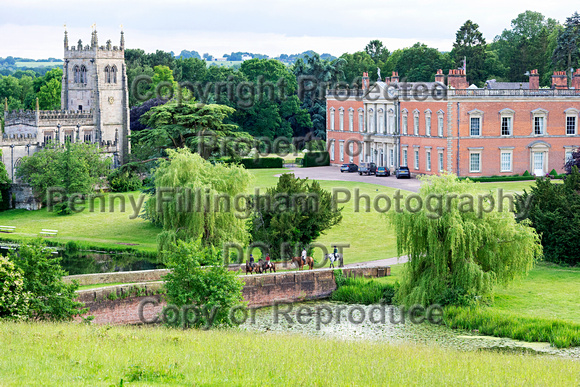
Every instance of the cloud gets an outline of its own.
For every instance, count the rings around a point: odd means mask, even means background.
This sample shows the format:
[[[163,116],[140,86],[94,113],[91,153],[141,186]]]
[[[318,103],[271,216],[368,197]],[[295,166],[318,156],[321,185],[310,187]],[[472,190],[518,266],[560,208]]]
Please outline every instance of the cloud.
[[[142,48],[149,52],[158,49],[178,52],[184,49],[208,52],[216,56],[235,51],[257,52],[273,56],[283,53],[296,53],[311,49],[336,55],[363,49],[370,39],[382,39],[391,50],[408,46],[420,41],[442,50],[450,50],[458,28],[469,18],[478,23],[486,39],[490,41],[505,28],[509,28],[510,21],[527,8],[541,12],[545,15],[562,21],[574,12],[577,2],[560,1],[557,8],[550,2],[531,0],[524,4],[493,0],[484,2],[412,0],[407,2],[379,1],[371,0],[359,3],[343,0],[328,2],[316,2],[311,0],[275,1],[251,0],[240,1],[224,0],[201,1],[168,0],[162,1],[117,1],[103,0],[88,8],[81,3],[63,0],[54,2],[24,0],[3,5],[0,17],[0,57],[9,55],[37,58],[62,56],[62,24],[67,24],[71,42],[76,42],[80,36],[87,43],[90,37],[90,26],[96,22],[101,40],[118,40],[119,24],[124,24],[128,47]]]

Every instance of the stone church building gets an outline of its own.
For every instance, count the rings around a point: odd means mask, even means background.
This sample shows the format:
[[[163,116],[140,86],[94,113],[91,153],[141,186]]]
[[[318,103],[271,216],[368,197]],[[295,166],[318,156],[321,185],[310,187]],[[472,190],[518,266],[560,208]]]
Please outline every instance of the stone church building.
[[[4,132],[0,139],[0,148],[2,152],[2,160],[13,182],[16,170],[22,157],[30,155],[50,143],[63,144],[67,141],[74,142],[82,141],[98,144],[105,156],[111,157],[115,166],[121,165],[125,160],[130,150],[128,138],[130,133],[129,120],[128,84],[124,56],[125,43],[122,31],[119,46],[113,46],[110,40],[99,47],[96,29],[92,33],[90,45],[84,45],[80,39],[76,46],[69,46],[68,36],[66,30],[64,38],[64,57],[61,100],[61,111],[42,111],[37,107],[32,111],[7,111],[7,104],[4,109],[5,127]]]

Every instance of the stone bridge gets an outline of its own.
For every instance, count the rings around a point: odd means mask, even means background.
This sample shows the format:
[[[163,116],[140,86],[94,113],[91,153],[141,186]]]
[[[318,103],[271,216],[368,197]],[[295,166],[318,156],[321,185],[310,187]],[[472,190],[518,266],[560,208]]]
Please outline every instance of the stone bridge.
[[[93,322],[97,324],[137,324],[142,322],[139,316],[139,305],[146,297],[154,300],[156,305],[151,304],[144,312],[147,319],[160,312],[165,304],[161,277],[168,272],[164,270],[148,270],[148,271],[93,274],[65,277],[69,281],[76,278],[81,284],[97,280],[109,282],[136,282],[130,284],[110,286],[94,289],[78,291],[78,300],[84,302],[89,311],[86,315],[95,317]],[[277,302],[296,302],[327,298],[336,290],[336,283],[333,269],[324,268],[311,270],[293,271],[256,275],[239,275],[240,280],[244,281],[243,297],[250,308],[262,307],[272,305]],[[377,278],[390,275],[390,266],[364,266],[362,267],[350,267],[342,269],[345,276],[360,276]]]

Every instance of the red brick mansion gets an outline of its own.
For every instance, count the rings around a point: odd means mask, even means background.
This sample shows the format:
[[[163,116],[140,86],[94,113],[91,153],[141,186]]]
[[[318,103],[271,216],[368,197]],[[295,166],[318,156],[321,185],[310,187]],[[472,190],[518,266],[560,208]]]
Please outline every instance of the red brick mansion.
[[[327,90],[327,142],[332,164],[372,161],[378,165],[390,167],[392,172],[398,165],[408,166],[412,174],[436,174],[447,170],[461,176],[522,175],[526,170],[537,175],[549,173],[553,169],[561,173],[567,157],[580,146],[580,132],[578,126],[580,107],[580,68],[572,76],[570,89],[566,72],[554,72],[551,89],[540,89],[538,70],[531,70],[528,83],[487,81],[484,89],[468,85],[464,70],[450,70],[446,84],[444,75],[440,69],[435,76],[435,82],[417,83],[399,82],[398,74],[369,86],[368,74],[364,73],[362,90]]]

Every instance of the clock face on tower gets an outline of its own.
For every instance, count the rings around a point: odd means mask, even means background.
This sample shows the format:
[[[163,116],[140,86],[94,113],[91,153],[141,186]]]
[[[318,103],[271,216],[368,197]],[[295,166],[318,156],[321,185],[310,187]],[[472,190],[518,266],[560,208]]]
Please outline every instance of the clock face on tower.
[[[113,104],[114,102],[114,97],[110,96],[108,99],[109,104]]]

